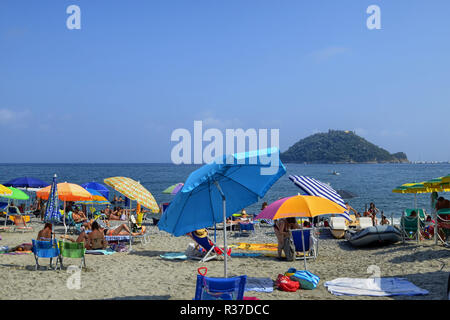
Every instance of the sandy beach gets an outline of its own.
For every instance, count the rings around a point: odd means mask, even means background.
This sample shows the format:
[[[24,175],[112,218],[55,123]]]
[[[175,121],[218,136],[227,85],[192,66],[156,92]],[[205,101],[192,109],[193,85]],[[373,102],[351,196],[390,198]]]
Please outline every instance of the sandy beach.
[[[1,254],[0,271],[1,295],[2,299],[123,299],[191,300],[194,296],[197,269],[205,265],[208,269],[208,276],[223,277],[223,260],[216,260],[200,263],[196,260],[175,261],[162,259],[159,255],[170,252],[184,252],[192,240],[186,236],[176,237],[161,231],[147,220],[151,240],[145,245],[138,243],[134,245],[131,252],[115,253],[111,255],[86,255],[87,268],[81,272],[79,288],[68,289],[67,282],[74,283],[74,275],[67,270],[47,270],[48,258],[39,262],[44,268],[34,271],[35,260],[33,254],[13,255]],[[318,259],[314,261],[308,260],[308,269],[322,279],[315,290],[299,290],[295,292],[285,292],[275,289],[270,293],[249,291],[245,295],[265,300],[339,299],[443,299],[445,294],[447,278],[450,271],[450,250],[442,246],[433,245],[433,241],[424,241],[417,245],[414,241],[404,245],[400,243],[379,248],[355,249],[345,240],[335,240],[326,230],[320,235]],[[331,295],[323,285],[327,281],[341,277],[366,278],[372,276],[366,269],[372,265],[379,266],[382,277],[404,277],[419,287],[429,291],[428,295],[411,297],[403,296],[376,298],[364,296],[352,297]],[[229,275],[246,275],[250,277],[267,277],[275,280],[278,274],[283,273],[292,267],[303,270],[303,259],[292,262],[280,261],[270,256],[248,257],[232,257],[229,263]],[[236,232],[229,234],[229,244],[246,243],[277,243],[271,227],[262,225],[253,236],[247,237],[236,237]],[[30,242],[42,227],[42,223],[34,220],[31,224],[34,228],[33,232],[2,232],[0,244],[11,246]],[[79,265],[79,259],[64,259],[64,266]],[[62,226],[56,226],[57,238],[64,230]],[[222,242],[222,232],[217,232],[217,242]],[[257,252],[240,250],[234,248],[232,252]]]

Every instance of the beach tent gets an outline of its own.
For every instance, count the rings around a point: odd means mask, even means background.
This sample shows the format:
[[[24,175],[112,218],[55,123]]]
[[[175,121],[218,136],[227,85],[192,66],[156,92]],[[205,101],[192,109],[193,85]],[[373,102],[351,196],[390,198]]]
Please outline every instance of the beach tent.
[[[175,196],[169,207],[162,215],[158,224],[158,228],[176,236],[180,236],[199,229],[210,227],[218,223],[223,223],[224,243],[224,252],[228,252],[226,229],[226,218],[264,197],[269,188],[287,171],[280,160],[276,164],[265,161],[268,157],[279,157],[279,152],[278,148],[273,148],[221,156],[211,163],[205,165],[191,173],[185,182],[183,187]],[[224,276],[227,277],[227,254],[224,254]],[[267,171],[268,167],[272,169]]]

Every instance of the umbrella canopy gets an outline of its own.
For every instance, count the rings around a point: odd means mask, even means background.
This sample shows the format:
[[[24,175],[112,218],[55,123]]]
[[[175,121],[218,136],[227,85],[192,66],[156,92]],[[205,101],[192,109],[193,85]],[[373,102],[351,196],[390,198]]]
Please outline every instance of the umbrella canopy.
[[[94,182],[89,182],[81,185],[83,188],[97,191],[107,199],[109,199],[109,190],[105,185],[92,181]]]
[[[130,178],[126,177],[111,177],[103,180],[104,182],[115,190],[119,192],[129,199],[137,201],[140,205],[145,207],[151,210],[155,213],[159,212],[159,208],[156,201],[151,193],[144,187],[138,182]]]
[[[10,195],[12,194],[12,190],[7,187],[4,187],[6,186],[0,184],[0,196]]]
[[[278,157],[279,153],[277,148],[268,149],[230,155],[226,155],[209,164],[203,166],[190,174],[183,187],[176,195],[168,208],[163,214],[158,224],[158,228],[176,236],[180,236],[201,228],[209,227],[221,222],[225,223],[227,217],[262,198],[273,184],[287,171],[281,161],[276,164],[263,162],[264,156]],[[226,227],[224,227],[224,252],[227,252]],[[224,273],[227,277],[227,257],[225,253]],[[262,169],[271,167],[271,174]]]
[[[345,209],[336,203],[328,199],[316,196],[308,196],[296,195],[298,196],[287,197],[276,201],[269,205],[258,214],[254,219],[269,219],[274,220],[282,218],[295,217],[313,217],[325,214],[341,214],[345,213]]]
[[[4,184],[5,186],[19,188],[42,188],[48,186],[50,184],[39,179],[31,177],[22,177],[20,178],[12,179]]]
[[[29,196],[24,192],[20,190],[13,187],[9,187],[9,189],[13,192],[9,195],[1,195],[1,197],[17,200],[28,200],[29,198]]]
[[[76,184],[64,182],[65,183],[58,183],[57,188],[58,198],[63,201],[75,201],[92,200],[92,196],[87,190]],[[51,191],[51,185],[36,192],[36,197],[47,200]]]
[[[305,176],[290,175],[289,179],[294,182],[294,184],[302,190],[309,195],[314,196],[321,197],[327,199],[336,203],[344,209],[345,213],[341,215],[347,219],[347,220],[351,220],[345,203],[341,196],[332,188],[328,185],[317,180],[316,179]],[[337,213],[336,211],[331,213]]]
[[[169,187],[163,191],[163,193],[167,194],[171,194],[174,195],[178,193],[182,188],[185,185],[182,183],[178,183]]]
[[[447,175],[443,177],[442,178],[442,182],[445,183],[450,183],[450,174],[448,175]]]
[[[77,201],[77,203],[82,204],[89,205],[87,204],[98,205],[110,204],[110,202],[98,191],[91,189],[87,188],[86,190],[92,195],[92,200]]]

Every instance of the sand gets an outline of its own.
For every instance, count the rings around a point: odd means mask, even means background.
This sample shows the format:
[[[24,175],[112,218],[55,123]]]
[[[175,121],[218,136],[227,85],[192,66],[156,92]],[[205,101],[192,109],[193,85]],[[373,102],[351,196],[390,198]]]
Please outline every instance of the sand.
[[[200,263],[196,260],[174,261],[161,259],[160,255],[169,252],[184,252],[192,240],[187,237],[175,237],[158,229],[147,221],[151,240],[146,244],[135,244],[131,252],[116,253],[108,256],[86,255],[87,269],[83,269],[81,273],[72,273],[71,269],[51,270],[46,268],[50,262],[46,258],[39,262],[44,268],[34,271],[35,260],[33,254],[17,255],[0,255],[0,299],[158,299],[190,300],[194,297],[197,269],[205,265],[208,269],[208,276],[223,276],[223,260],[216,260]],[[264,300],[336,299],[443,299],[446,294],[447,279],[450,271],[450,250],[440,245],[434,245],[432,241],[424,241],[418,245],[414,242],[404,244],[400,243],[379,248],[355,249],[345,240],[334,239],[325,231],[320,235],[318,259],[308,261],[308,270],[321,277],[318,287],[313,290],[299,290],[295,292],[284,292],[276,289],[271,293],[247,291],[246,296],[252,296]],[[367,278],[372,275],[366,271],[371,264],[378,266],[382,277],[404,277],[419,287],[429,291],[428,295],[411,297],[403,296],[375,298],[364,296],[352,297],[331,295],[322,284],[340,277]],[[272,257],[260,257],[233,257],[229,262],[229,275],[246,275],[250,277],[267,277],[275,280],[278,274],[283,273],[292,267],[303,270],[303,259],[292,262],[280,261]],[[241,242],[256,243],[276,243],[276,239],[271,227],[262,225],[251,237],[237,237],[236,231],[229,236],[229,244],[236,244]],[[34,232],[1,232],[0,246],[8,245],[12,246],[31,241],[42,227],[42,223],[33,219]],[[65,259],[64,266],[78,265],[80,261],[76,259]],[[56,229],[57,237],[64,231],[59,225]],[[222,243],[222,232],[218,232],[218,242]],[[233,252],[251,252],[234,249]]]

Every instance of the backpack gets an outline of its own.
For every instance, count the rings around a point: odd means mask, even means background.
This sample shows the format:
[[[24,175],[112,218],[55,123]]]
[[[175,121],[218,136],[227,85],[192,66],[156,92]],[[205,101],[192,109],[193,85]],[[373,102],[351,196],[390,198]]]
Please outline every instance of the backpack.
[[[290,278],[284,275],[280,274],[279,274],[276,281],[276,286],[277,286],[279,290],[290,292],[294,292],[298,290],[300,287],[299,282],[288,279]]]
[[[299,270],[294,273],[290,278],[290,279],[299,283],[299,284],[302,289],[311,290],[317,287],[318,284],[320,279],[318,276],[306,270]]]
[[[284,239],[283,248],[283,252],[284,250],[287,261],[294,261],[295,259],[296,252],[295,250],[295,246],[291,238],[289,237],[288,237]]]

